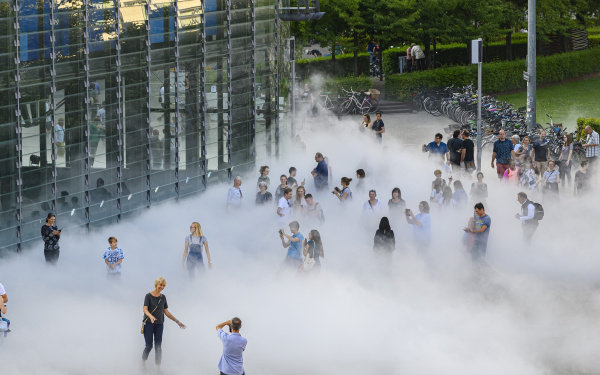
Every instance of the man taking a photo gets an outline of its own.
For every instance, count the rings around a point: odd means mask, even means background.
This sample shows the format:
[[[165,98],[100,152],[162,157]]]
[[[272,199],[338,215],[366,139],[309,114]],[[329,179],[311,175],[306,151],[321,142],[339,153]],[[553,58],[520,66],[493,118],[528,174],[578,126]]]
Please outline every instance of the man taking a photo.
[[[247,344],[246,338],[242,337],[239,332],[241,328],[242,324],[241,320],[235,316],[234,318],[225,322],[219,324],[215,327],[223,344],[223,353],[220,361],[218,367],[220,371],[220,375],[244,375],[245,373],[243,366],[243,353]],[[229,326],[230,333],[224,332],[223,329],[225,326]]]

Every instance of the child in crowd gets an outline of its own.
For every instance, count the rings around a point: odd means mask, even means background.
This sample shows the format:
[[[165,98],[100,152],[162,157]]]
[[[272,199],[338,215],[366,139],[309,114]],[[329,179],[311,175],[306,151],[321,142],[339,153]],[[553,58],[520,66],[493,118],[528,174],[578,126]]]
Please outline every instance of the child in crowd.
[[[110,245],[104,253],[103,258],[107,266],[108,277],[111,278],[112,277],[119,278],[121,273],[121,264],[123,260],[124,256],[122,251],[123,250],[116,246],[118,245],[117,238],[113,237],[109,237],[108,241]]]
[[[439,202],[440,200],[443,196],[443,190],[445,186],[446,188],[446,182],[442,177],[442,171],[438,169],[434,171],[435,180],[432,183],[432,190],[430,196],[430,201],[433,202]]]

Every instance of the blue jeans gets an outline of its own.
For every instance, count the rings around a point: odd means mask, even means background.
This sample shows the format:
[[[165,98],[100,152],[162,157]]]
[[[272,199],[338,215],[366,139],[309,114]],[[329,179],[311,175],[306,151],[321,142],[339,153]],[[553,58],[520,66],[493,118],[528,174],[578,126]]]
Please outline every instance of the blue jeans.
[[[188,255],[186,262],[186,267],[188,271],[190,278],[194,278],[195,274],[195,270],[197,267],[200,272],[204,272],[205,268],[204,267],[202,253],[200,252],[189,252]]]
[[[162,357],[162,339],[164,324],[151,324],[149,318],[145,324],[144,330],[145,348],[143,352],[142,359],[146,361],[153,346],[152,342],[154,337],[155,355],[155,361],[156,365],[160,365]]]
[[[471,256],[473,261],[476,262],[481,262],[483,261],[485,257],[487,244],[475,241],[474,242],[471,251]]]

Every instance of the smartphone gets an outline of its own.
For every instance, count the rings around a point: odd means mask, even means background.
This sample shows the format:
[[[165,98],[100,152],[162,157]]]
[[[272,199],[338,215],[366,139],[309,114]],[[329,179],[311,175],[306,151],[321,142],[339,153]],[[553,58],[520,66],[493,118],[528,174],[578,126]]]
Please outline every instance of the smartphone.
[[[411,210],[409,209],[405,209],[405,214],[407,217],[410,216]]]

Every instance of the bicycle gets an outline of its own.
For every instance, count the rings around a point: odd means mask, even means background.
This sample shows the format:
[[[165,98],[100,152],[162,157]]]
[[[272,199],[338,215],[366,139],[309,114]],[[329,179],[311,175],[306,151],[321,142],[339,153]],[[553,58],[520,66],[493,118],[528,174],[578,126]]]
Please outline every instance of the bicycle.
[[[319,95],[319,97],[316,101],[316,102],[320,107],[321,109],[326,110],[334,110],[336,106],[334,102],[330,99],[329,94],[331,94],[331,92],[326,92],[323,94]]]
[[[343,101],[340,105],[340,113],[343,115],[349,114],[353,109],[358,110],[363,114],[376,111],[379,106],[379,100],[371,97],[370,93],[368,94],[361,92],[362,93],[354,92],[351,87],[351,90],[349,91],[342,89],[346,94],[349,94],[349,97]]]

